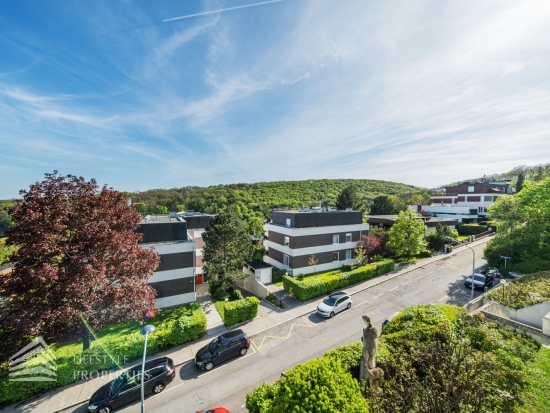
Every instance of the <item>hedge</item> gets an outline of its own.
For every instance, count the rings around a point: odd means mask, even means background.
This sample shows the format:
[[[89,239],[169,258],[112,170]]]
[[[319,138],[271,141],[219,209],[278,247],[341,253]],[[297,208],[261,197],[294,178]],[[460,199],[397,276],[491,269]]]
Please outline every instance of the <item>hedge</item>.
[[[531,260],[523,262],[516,263],[512,263],[509,267],[510,270],[524,274],[530,274],[542,271],[550,270],[550,261],[542,259],[534,256]]]
[[[475,224],[460,224],[457,226],[457,230],[459,235],[475,235],[488,231],[488,229],[487,225],[483,225],[477,224],[473,223]]]
[[[93,341],[90,349],[82,352],[82,343],[77,341],[63,344],[51,343],[49,347],[54,353],[57,366],[56,371],[57,381],[41,382],[10,382],[7,362],[3,363],[0,370],[0,407],[26,399],[48,390],[67,385],[80,379],[105,374],[107,381],[109,376],[108,370],[129,367],[121,365],[130,363],[137,364],[142,355],[144,339],[140,332],[141,325],[137,322],[132,322],[105,327],[101,332],[97,340]],[[188,306],[164,310],[147,322],[156,326],[156,331],[149,335],[147,353],[151,355],[171,346],[176,346],[200,338],[206,334],[207,322],[203,310],[199,303],[192,303]]]
[[[313,298],[371,278],[388,272],[394,270],[394,261],[391,259],[383,259],[383,260],[363,266],[349,272],[318,276],[311,276],[305,277],[301,280],[287,275],[283,277],[283,284],[285,291],[302,301],[306,301]]]
[[[286,275],[286,270],[284,269],[279,269],[274,267],[272,270],[272,282],[274,283],[279,282],[283,280],[283,276]]]
[[[225,325],[229,327],[234,325],[240,322],[252,319],[256,317],[258,313],[259,304],[260,302],[258,298],[254,297],[247,297],[247,298],[235,301],[228,302],[224,304],[224,321]]]
[[[550,271],[544,271],[538,273],[527,275],[507,284],[503,287],[493,290],[486,295],[486,299],[494,301],[503,305],[517,309],[523,308],[544,302],[550,301]]]

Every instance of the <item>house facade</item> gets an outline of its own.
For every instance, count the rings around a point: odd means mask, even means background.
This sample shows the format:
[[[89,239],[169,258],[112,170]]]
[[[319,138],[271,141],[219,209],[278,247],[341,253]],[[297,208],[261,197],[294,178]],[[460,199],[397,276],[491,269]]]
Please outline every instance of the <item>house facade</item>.
[[[479,219],[486,219],[488,208],[493,205],[499,196],[512,194],[513,190],[509,181],[485,181],[478,182],[463,182],[454,186],[445,187],[445,194],[432,196],[431,205],[421,205],[422,214],[427,214],[441,218],[456,218],[460,222],[478,222]],[[418,211],[419,206],[412,204],[411,209]]]
[[[368,233],[369,225],[362,222],[362,213],[358,211],[338,211],[333,208],[306,208],[302,210],[272,211],[272,221],[264,225],[264,230],[267,239],[263,241],[267,251],[264,261],[278,268],[284,269],[292,276],[340,268],[344,264],[352,265],[357,263],[354,251],[361,236]]]

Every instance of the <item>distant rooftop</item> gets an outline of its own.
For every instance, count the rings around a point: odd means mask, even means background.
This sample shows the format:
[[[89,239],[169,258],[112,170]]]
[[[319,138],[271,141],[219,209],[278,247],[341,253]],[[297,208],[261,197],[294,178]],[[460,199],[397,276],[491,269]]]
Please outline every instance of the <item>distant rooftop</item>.
[[[247,263],[251,268],[256,269],[269,268],[274,267],[260,259],[253,259],[249,261],[247,261]]]
[[[191,211],[187,211],[183,212],[172,212],[168,214],[152,214],[142,217],[140,224],[153,223],[158,223],[179,222],[187,221],[191,219],[195,219],[199,217],[211,217],[214,215],[204,214],[199,212]]]

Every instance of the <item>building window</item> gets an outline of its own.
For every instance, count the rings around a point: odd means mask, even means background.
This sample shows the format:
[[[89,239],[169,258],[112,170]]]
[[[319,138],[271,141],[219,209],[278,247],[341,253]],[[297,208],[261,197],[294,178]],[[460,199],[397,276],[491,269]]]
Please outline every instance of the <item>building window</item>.
[[[289,265],[289,255],[285,254],[283,254],[283,264],[288,267]]]
[[[473,186],[469,186],[468,188],[468,192],[474,192],[474,188],[476,187]]]
[[[335,252],[331,255],[333,255],[333,261],[339,261],[339,253],[337,252]]]
[[[346,250],[345,254],[345,258],[346,260],[350,260],[352,257],[352,251],[350,250]]]
[[[338,244],[339,242],[339,236],[338,234],[334,234],[333,237],[333,244]]]
[[[291,225],[291,220],[292,219],[288,218],[286,220],[286,227],[290,227]]]
[[[284,246],[289,246],[289,238],[290,237],[286,236],[284,238]]]
[[[468,198],[466,195],[464,198],[464,202],[468,202]]]
[[[493,201],[493,197],[491,196],[484,196],[484,202],[491,202]]]
[[[346,236],[346,243],[348,242],[352,242],[352,235],[351,233],[347,233]]]

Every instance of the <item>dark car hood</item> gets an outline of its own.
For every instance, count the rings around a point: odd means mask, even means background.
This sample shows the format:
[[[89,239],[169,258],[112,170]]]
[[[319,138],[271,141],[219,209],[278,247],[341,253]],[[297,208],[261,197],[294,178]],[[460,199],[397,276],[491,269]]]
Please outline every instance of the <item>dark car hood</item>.
[[[110,387],[112,383],[113,382],[109,382],[101,387],[94,393],[90,399],[90,403],[92,403],[100,401],[106,399],[110,397]]]
[[[196,355],[195,359],[198,361],[207,360],[212,358],[212,354],[210,353],[208,345],[203,347],[196,353]]]

